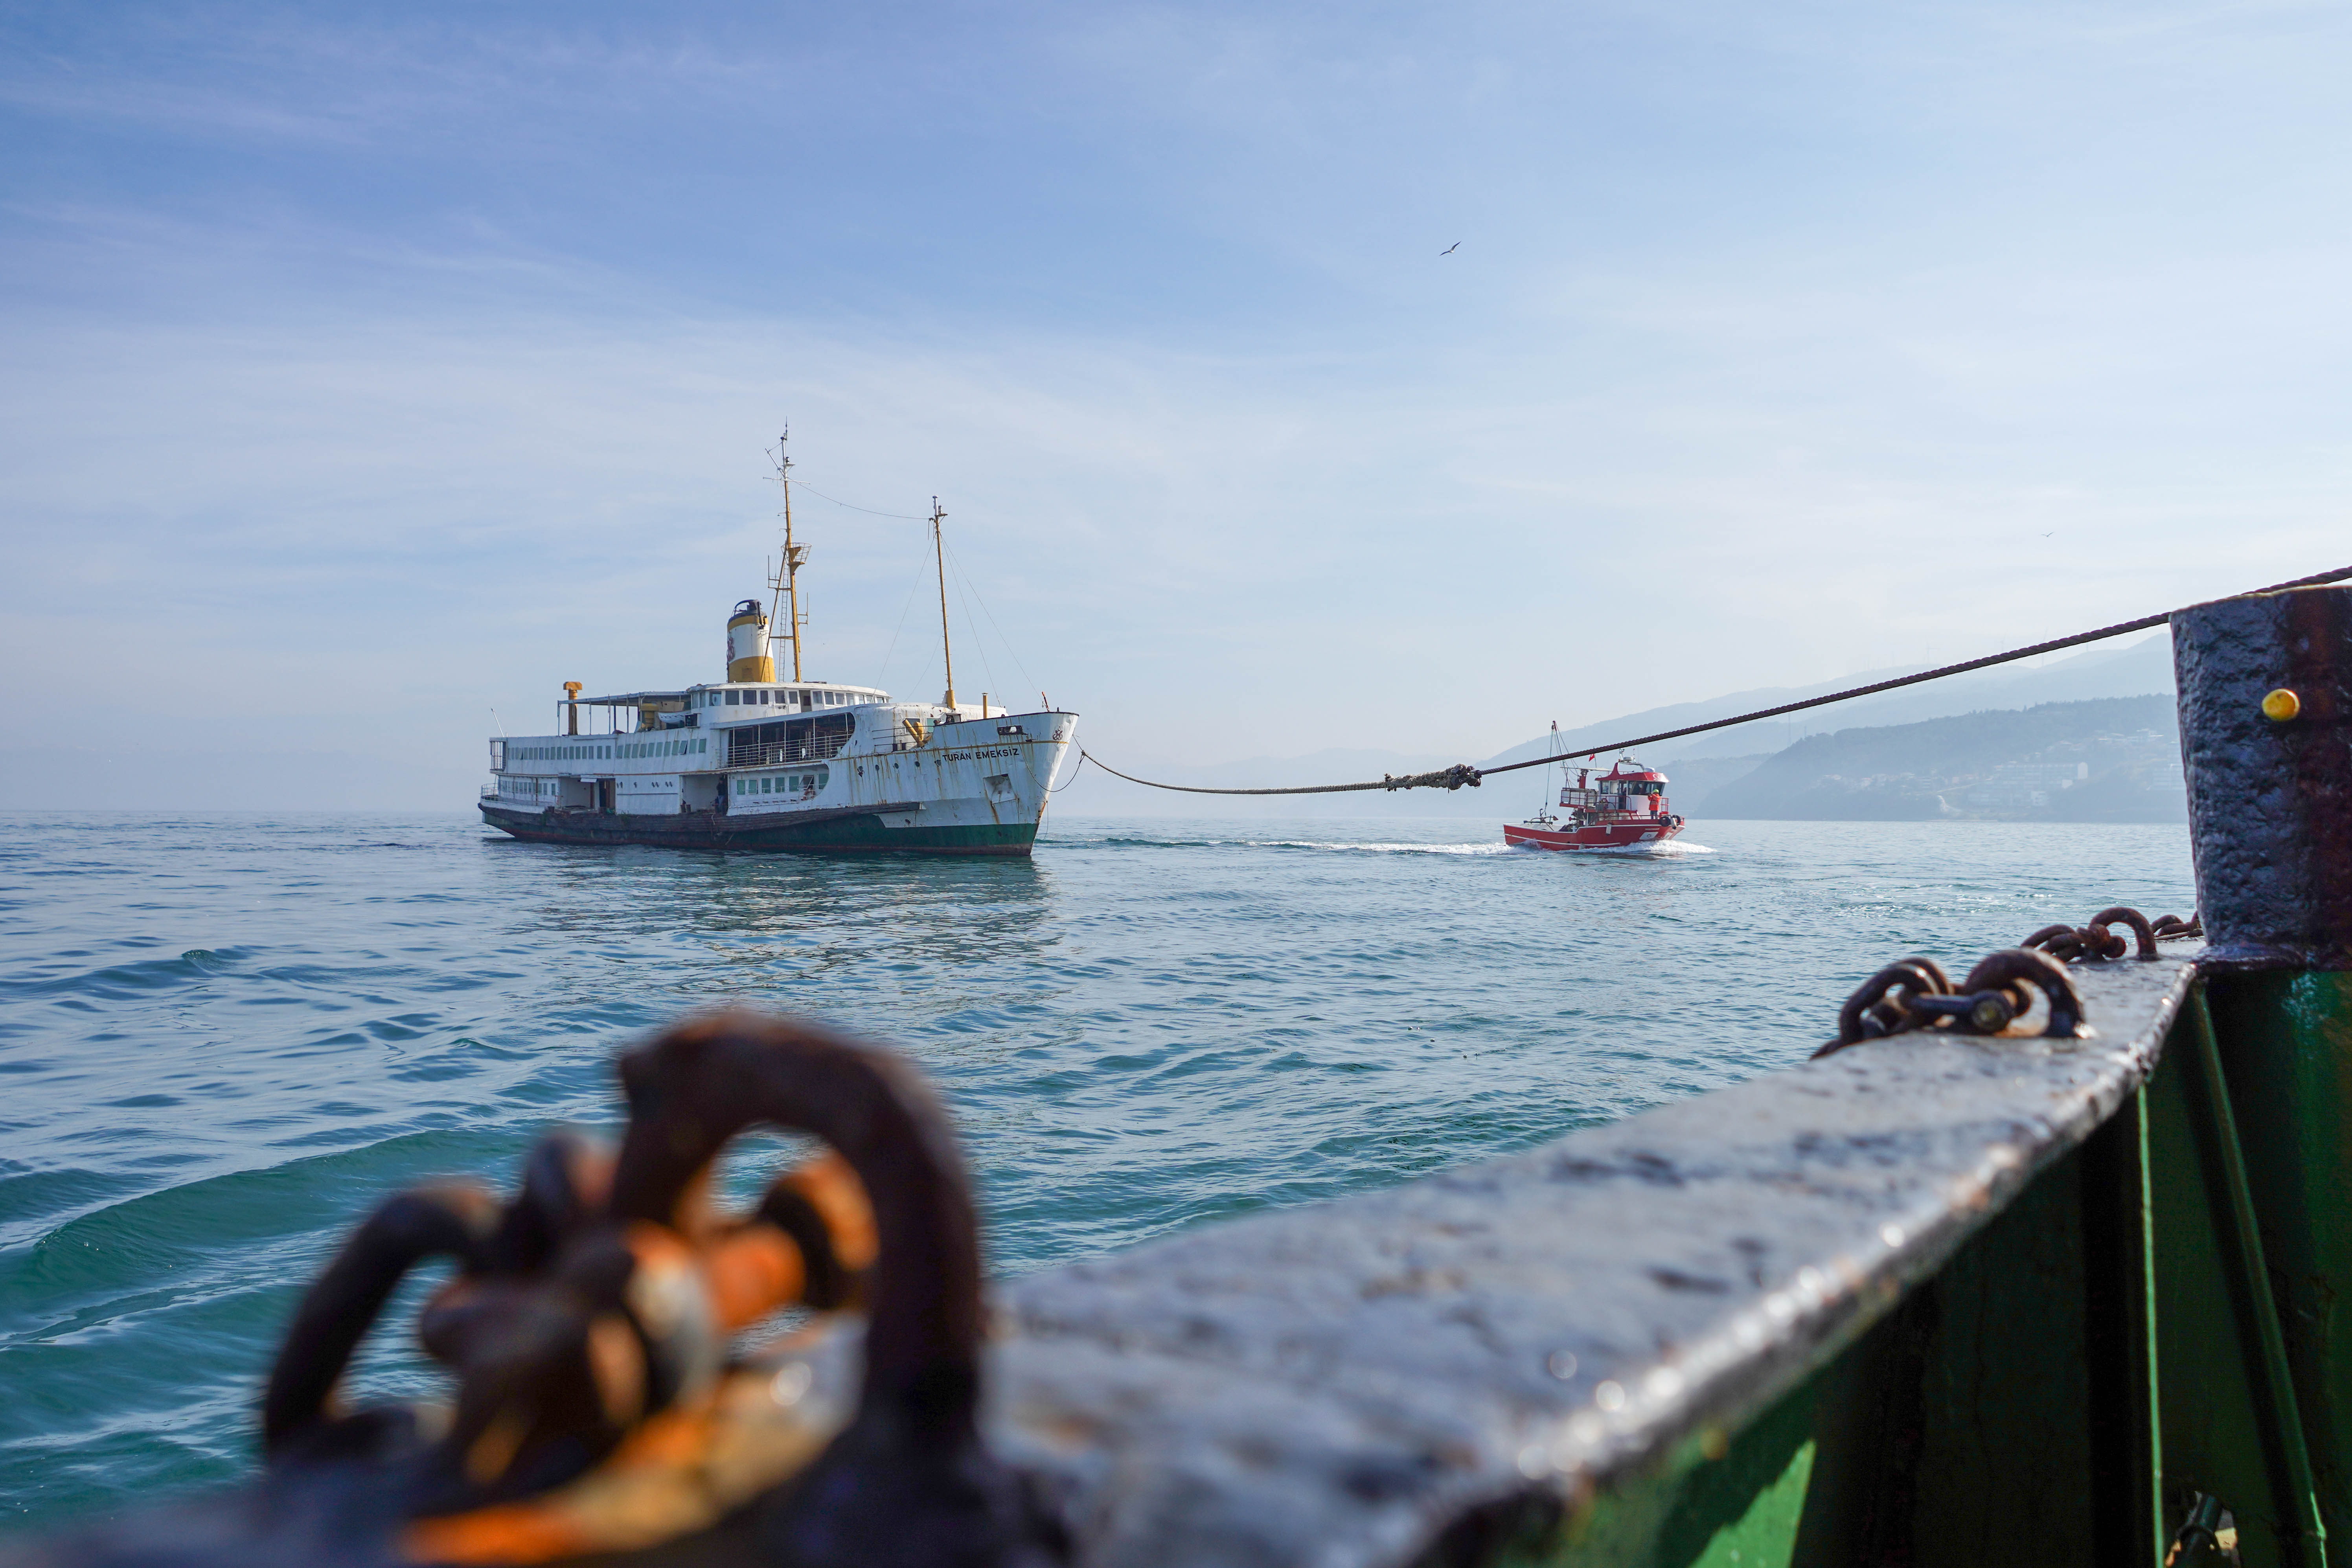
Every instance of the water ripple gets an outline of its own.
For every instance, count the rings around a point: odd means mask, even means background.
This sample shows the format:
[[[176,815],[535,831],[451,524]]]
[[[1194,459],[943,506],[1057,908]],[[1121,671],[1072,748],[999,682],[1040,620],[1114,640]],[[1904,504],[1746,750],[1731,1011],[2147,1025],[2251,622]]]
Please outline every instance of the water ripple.
[[[453,1171],[503,1178],[537,1133],[560,1121],[611,1127],[613,1049],[690,1008],[731,1000],[800,1011],[907,1048],[948,1096],[977,1173],[995,1270],[1018,1273],[1234,1214],[1355,1192],[1518,1147],[1801,1058],[1828,1031],[1837,999],[1885,959],[1915,951],[1959,966],[2042,924],[2119,900],[2185,913],[2190,898],[2181,828],[1706,823],[1707,844],[1608,858],[1503,850],[1498,829],[1401,820],[1055,823],[1032,862],[835,861],[514,845],[460,817],[182,816],[16,813],[0,852],[0,1518],[37,1522],[238,1474],[250,1461],[257,1380],[297,1291],[352,1221],[390,1188]],[[362,1386],[415,1390],[430,1376],[390,1334],[362,1356]],[[764,1157],[730,1163],[740,1192]]]

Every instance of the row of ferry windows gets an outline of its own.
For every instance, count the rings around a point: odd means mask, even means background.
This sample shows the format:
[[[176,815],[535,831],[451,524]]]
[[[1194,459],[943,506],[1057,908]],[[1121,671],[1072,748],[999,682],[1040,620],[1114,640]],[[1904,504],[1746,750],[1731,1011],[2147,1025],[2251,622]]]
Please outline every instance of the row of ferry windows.
[[[824,769],[811,773],[738,777],[734,780],[734,794],[740,796],[757,795],[782,795],[804,798],[812,797],[824,787],[827,774]]]
[[[707,753],[708,737],[684,736],[667,740],[621,742],[591,745],[571,744],[516,748],[512,754],[516,761],[594,761]]]
[[[793,692],[785,690],[726,689],[722,690],[702,690],[689,694],[689,707],[706,707],[721,705],[773,705],[794,706]],[[844,706],[875,700],[869,697],[836,690],[815,690],[803,693],[809,707]]]

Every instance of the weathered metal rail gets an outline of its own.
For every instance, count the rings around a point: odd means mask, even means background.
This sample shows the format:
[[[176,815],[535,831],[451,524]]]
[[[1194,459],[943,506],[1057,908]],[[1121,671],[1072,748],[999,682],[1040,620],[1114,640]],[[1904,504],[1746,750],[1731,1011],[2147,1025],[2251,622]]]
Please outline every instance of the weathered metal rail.
[[[541,1489],[495,1480],[518,1449],[412,1446],[361,1465],[341,1449],[157,1524],[37,1548],[29,1562],[262,1563],[436,1561],[435,1543],[474,1543],[473,1562],[557,1561],[546,1540],[651,1542],[600,1563],[1083,1563],[1094,1568],[1406,1568],[1481,1564],[2130,1563],[2322,1564],[2352,1521],[2352,588],[2305,588],[2199,606],[2173,617],[2204,942],[2121,909],[2032,934],[2042,952],[1997,954],[1957,986],[1922,963],[1882,969],[1846,1008],[1833,1055],[1520,1154],[1356,1198],[1223,1225],[1008,1284],[979,1320],[969,1216],[929,1101],[848,1044],[722,1020],[678,1031],[632,1057],[634,1123],[615,1178],[657,1165],[659,1203],[556,1205],[530,1248],[487,1251],[436,1303],[462,1379],[458,1430],[497,1434],[502,1388],[578,1388],[596,1345],[550,1334],[622,1244],[685,1295],[765,1258],[761,1310],[823,1275],[844,1301],[871,1291],[874,1341],[847,1326],[719,1372],[712,1331],[628,1288],[608,1303],[650,1347],[700,1346],[707,1406],[613,1402],[546,1405],[534,1443],[605,1444]],[[753,1112],[831,1139],[874,1198],[880,1258],[853,1289],[809,1260],[856,1254],[856,1228],[755,1216],[729,1230],[696,1215],[698,1163]],[[694,1451],[643,1440],[680,1413],[767,1434],[764,1464],[715,1494]],[[443,1485],[475,1510],[451,1521],[389,1498],[386,1477]],[[328,1411],[319,1377],[280,1402],[325,1434],[390,1430]],[[739,1078],[773,1079],[757,1106],[701,1069],[721,1037]],[[914,1180],[885,1145],[928,1151],[931,1178]],[[674,1540],[646,1521],[702,1521]]]
[[[2100,1430],[2093,1390],[2126,1384],[2128,1290],[2094,1315],[2098,1260],[2127,1269],[2139,1210],[2128,1203],[2137,1144],[2103,1132],[2147,1084],[2193,994],[2194,959],[2168,956],[2082,976],[2097,1036],[2079,1040],[1900,1037],[1391,1192],[1241,1221],[1013,1284],[1003,1292],[992,1431],[1001,1451],[1052,1479],[1087,1563],[1116,1565],[1370,1564],[1493,1561],[1507,1542],[1522,1561],[1682,1562],[1727,1530],[1755,1561],[1900,1561],[1895,1537],[1933,1528],[1954,1560],[2025,1560],[2088,1561],[2105,1502],[2082,1484],[2094,1459],[2127,1468],[2126,1422]],[[1894,1472],[1906,1473],[1919,1504],[1905,1521],[1884,1508]]]

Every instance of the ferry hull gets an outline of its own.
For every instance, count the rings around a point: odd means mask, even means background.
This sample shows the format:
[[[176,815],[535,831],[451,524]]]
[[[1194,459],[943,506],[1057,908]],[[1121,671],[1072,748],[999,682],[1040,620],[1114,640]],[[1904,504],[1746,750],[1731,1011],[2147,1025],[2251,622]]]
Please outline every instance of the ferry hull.
[[[1586,851],[1632,848],[1665,842],[1681,833],[1684,825],[1677,819],[1642,821],[1637,820],[1586,826],[1565,830],[1526,825],[1506,825],[1504,831],[1507,845],[1557,851]]]
[[[670,816],[582,811],[536,811],[514,809],[481,802],[484,821],[517,838],[534,842],[646,845],[694,849],[841,854],[897,853],[1029,858],[1037,829],[1036,821],[887,826],[882,818],[919,811],[919,806],[907,803],[730,818],[725,813],[690,812]]]

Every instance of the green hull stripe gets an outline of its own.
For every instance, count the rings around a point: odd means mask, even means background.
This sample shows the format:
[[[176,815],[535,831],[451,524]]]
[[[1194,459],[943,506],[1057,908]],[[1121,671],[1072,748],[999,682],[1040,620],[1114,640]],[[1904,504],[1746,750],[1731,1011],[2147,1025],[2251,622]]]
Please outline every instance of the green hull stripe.
[[[860,853],[898,852],[956,855],[1029,856],[1037,827],[1033,822],[886,829],[875,815],[845,815],[814,823],[713,829],[698,826],[668,826],[664,819],[617,816],[555,817],[537,813],[513,812],[484,805],[480,808],[487,823],[523,840],[574,844],[638,844],[686,848],[771,852]]]

